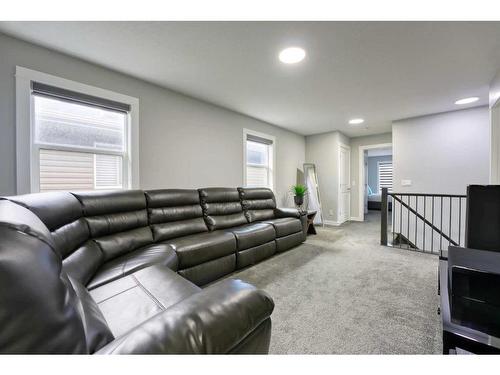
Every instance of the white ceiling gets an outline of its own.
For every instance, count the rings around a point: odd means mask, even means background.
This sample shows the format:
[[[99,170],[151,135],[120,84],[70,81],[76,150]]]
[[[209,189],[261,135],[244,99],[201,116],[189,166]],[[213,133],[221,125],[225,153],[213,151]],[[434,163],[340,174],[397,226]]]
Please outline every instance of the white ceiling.
[[[205,22],[0,22],[0,31],[181,92],[231,109],[304,135],[339,130],[351,137],[391,131],[391,120],[458,109],[453,101],[461,97],[478,96],[482,99],[471,106],[488,104],[488,86],[500,64],[500,22]],[[277,59],[278,52],[286,46],[300,46],[307,50],[307,58],[298,65],[283,65]],[[362,117],[366,120],[363,125],[355,127],[346,124],[352,117]]]

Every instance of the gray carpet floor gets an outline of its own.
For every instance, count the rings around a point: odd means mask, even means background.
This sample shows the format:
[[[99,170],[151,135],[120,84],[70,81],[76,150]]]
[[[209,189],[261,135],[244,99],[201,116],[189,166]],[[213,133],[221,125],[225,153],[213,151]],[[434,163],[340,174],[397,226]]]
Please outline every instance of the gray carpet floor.
[[[379,214],[369,213],[367,221],[347,223],[339,227],[319,228],[317,236],[309,236],[306,242],[298,247],[232,275],[265,290],[273,297],[276,306],[272,318],[273,329],[270,354],[429,354],[441,352],[441,331],[440,318],[437,314],[438,301],[437,290],[438,256],[379,246],[380,232]]]

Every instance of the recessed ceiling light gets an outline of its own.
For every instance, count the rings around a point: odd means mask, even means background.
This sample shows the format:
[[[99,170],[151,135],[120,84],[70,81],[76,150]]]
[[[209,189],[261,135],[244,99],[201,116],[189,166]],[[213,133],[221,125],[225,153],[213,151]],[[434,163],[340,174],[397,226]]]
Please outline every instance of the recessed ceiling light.
[[[479,98],[477,97],[467,97],[469,98],[465,98],[455,101],[456,106],[457,105],[461,105],[473,103],[479,100]]]
[[[293,64],[297,63],[301,61],[305,58],[306,54],[305,50],[301,48],[297,47],[290,47],[281,51],[279,55],[279,60],[284,63],[287,64]]]
[[[356,125],[364,123],[364,119],[360,118],[357,118],[349,120],[349,124],[354,125]]]

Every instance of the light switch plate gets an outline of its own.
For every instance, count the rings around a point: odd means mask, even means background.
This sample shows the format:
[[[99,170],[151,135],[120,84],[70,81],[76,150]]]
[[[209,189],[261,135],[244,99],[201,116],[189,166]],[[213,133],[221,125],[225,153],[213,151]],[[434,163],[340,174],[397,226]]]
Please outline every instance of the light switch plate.
[[[412,181],[407,179],[403,179],[402,181],[401,179],[401,185],[404,186],[410,186],[412,185]]]

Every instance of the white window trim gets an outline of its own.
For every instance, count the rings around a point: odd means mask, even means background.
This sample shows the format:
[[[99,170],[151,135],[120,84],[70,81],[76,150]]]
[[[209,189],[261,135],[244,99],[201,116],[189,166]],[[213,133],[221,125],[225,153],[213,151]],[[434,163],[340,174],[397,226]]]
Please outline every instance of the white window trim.
[[[274,191],[276,179],[276,149],[277,151],[276,137],[271,135],[259,132],[244,128],[243,131],[243,179],[243,186],[247,186],[247,175],[246,171],[247,165],[247,153],[246,146],[247,136],[251,135],[262,138],[272,141],[271,154],[270,161],[271,159],[271,164],[270,189]],[[262,167],[259,165],[253,165],[257,167]]]
[[[24,194],[39,191],[38,157],[35,153],[40,146],[34,145],[33,110],[33,102],[31,92],[31,82],[34,81],[94,96],[119,102],[130,105],[130,109],[126,134],[127,150],[123,162],[124,166],[123,185],[125,189],[132,189],[139,188],[139,99],[104,89],[84,84],[33,70],[22,67],[16,66],[16,171],[17,194]],[[66,149],[76,150],[77,147],[66,147]],[[57,149],[64,149],[58,145]]]

